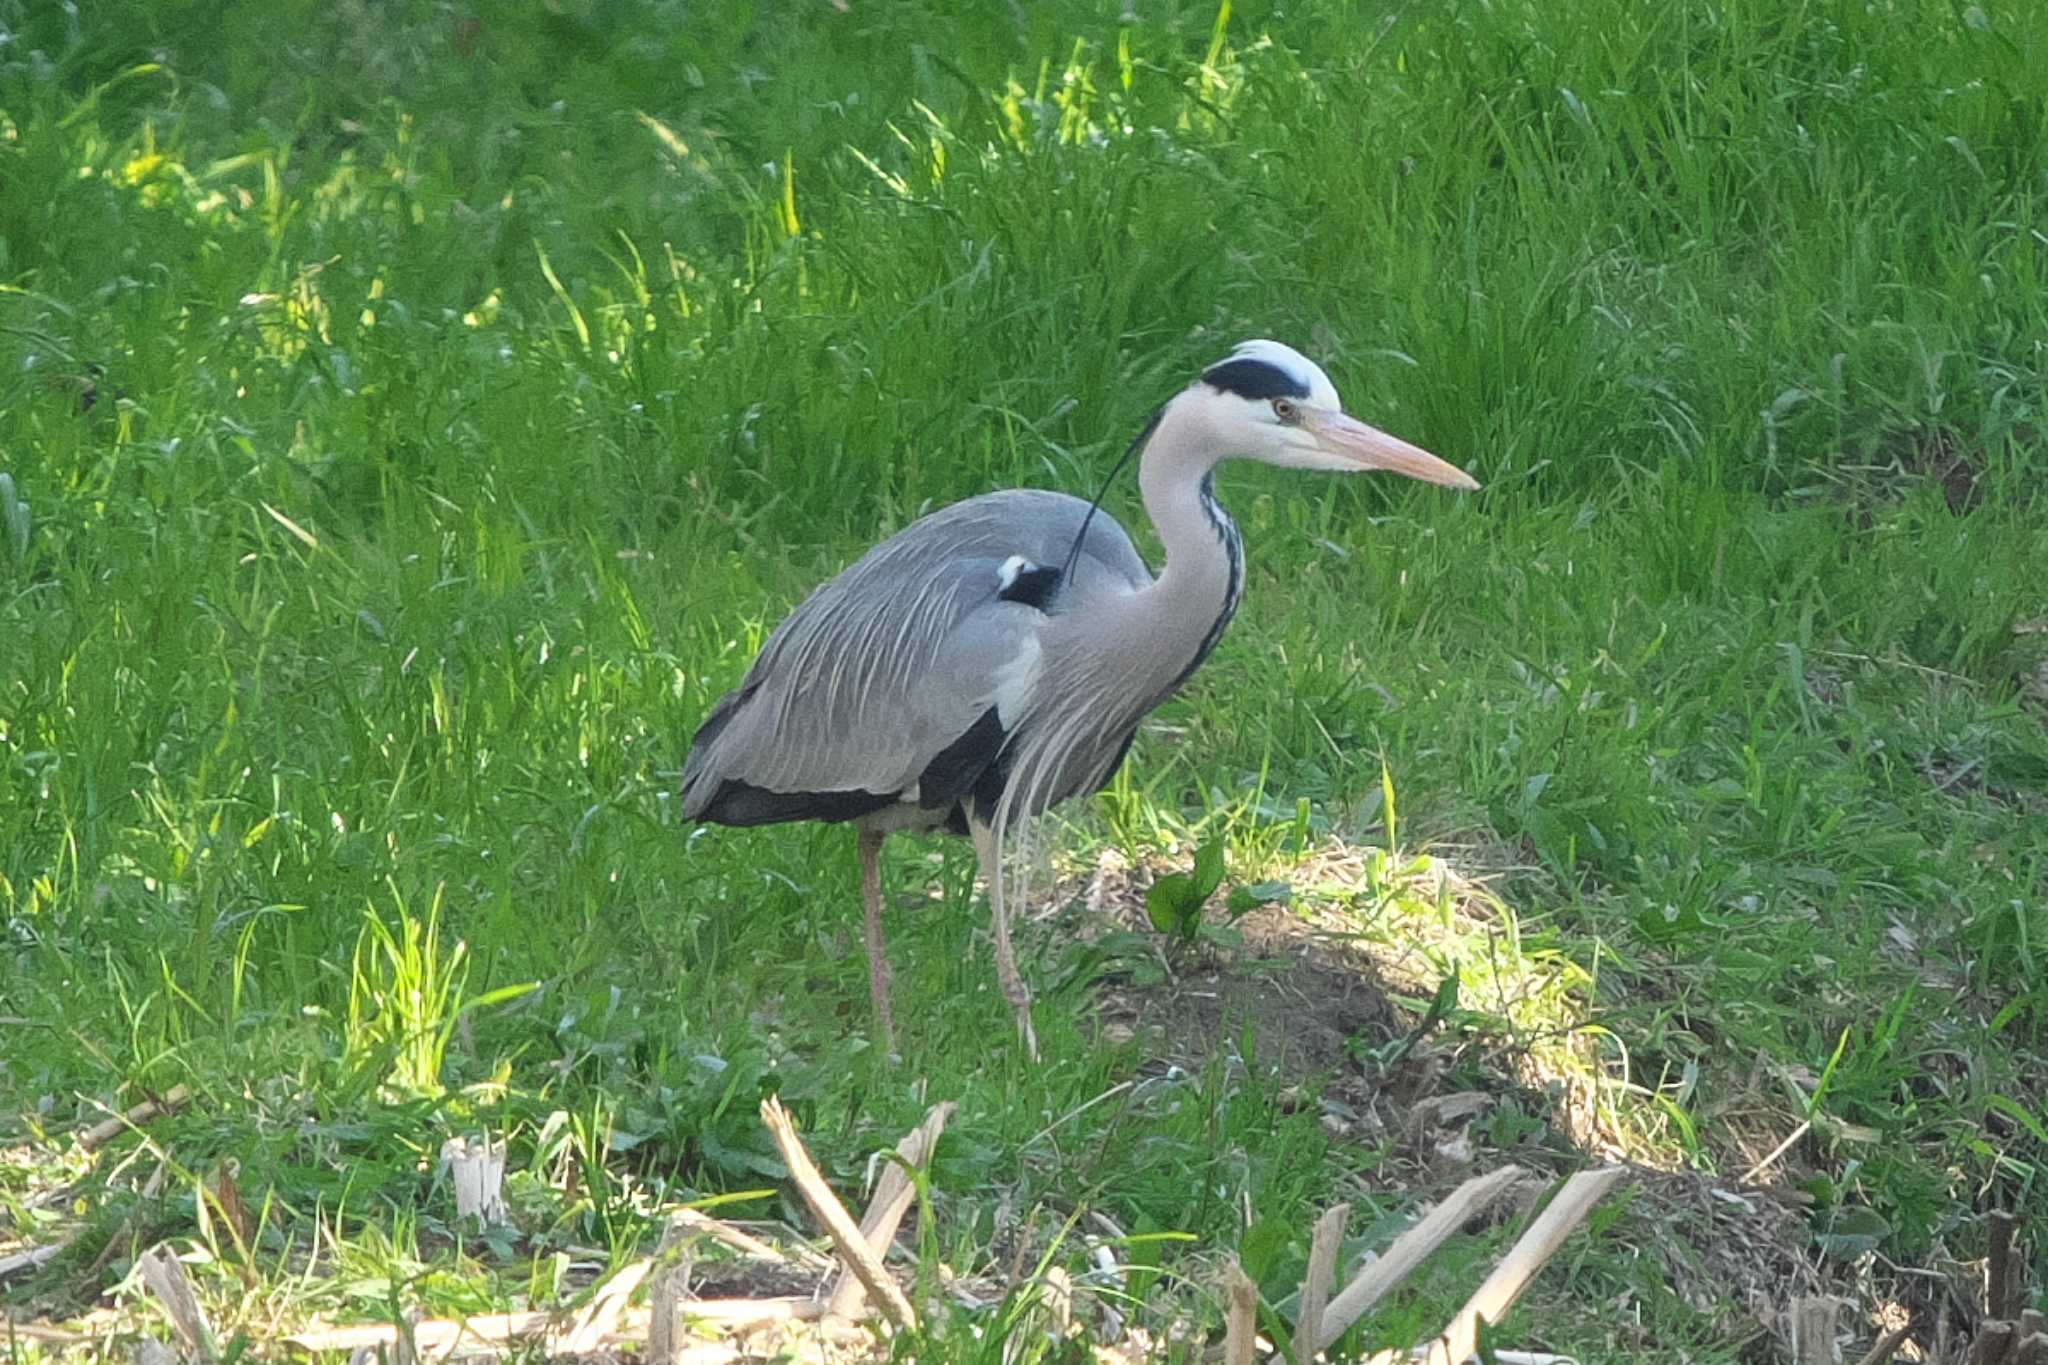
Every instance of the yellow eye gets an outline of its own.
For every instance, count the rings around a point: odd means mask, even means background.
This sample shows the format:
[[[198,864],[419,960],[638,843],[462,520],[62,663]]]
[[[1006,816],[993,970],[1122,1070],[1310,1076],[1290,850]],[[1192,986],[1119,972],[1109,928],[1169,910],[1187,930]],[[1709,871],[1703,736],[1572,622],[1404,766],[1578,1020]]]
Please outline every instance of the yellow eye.
[[[1298,421],[1300,415],[1298,407],[1293,400],[1286,398],[1275,398],[1272,403],[1274,414],[1279,421],[1286,424],[1292,424]]]

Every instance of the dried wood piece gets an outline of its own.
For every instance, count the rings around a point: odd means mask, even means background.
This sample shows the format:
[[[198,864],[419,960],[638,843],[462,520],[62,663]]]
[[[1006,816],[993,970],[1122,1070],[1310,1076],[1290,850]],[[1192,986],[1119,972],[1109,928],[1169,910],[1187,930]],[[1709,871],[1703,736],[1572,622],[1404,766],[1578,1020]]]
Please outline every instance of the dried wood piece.
[[[416,1330],[425,1315],[415,1306],[405,1310],[396,1326],[396,1335],[391,1358],[394,1365],[419,1365],[419,1351]]]
[[[1841,1301],[1831,1296],[1813,1296],[1796,1299],[1789,1309],[1793,1353],[1798,1365],[1838,1365],[1839,1359],[1836,1338]]]
[[[858,1226],[822,1179],[780,1101],[772,1095],[761,1104],[762,1119],[775,1138],[801,1195],[825,1228],[843,1262],[877,1300],[897,1327],[907,1330],[915,1327],[916,1315],[907,1298],[870,1249]]]
[[[414,1341],[419,1348],[433,1353],[467,1337],[482,1345],[514,1345],[545,1329],[553,1315],[541,1312],[484,1315],[464,1320],[424,1320],[414,1325]],[[350,1352],[352,1359],[367,1351],[374,1359],[380,1348],[396,1348],[400,1332],[394,1324],[387,1322],[308,1328],[285,1338],[285,1343],[307,1353]]]
[[[1349,1212],[1348,1203],[1340,1203],[1327,1210],[1314,1225],[1308,1263],[1301,1290],[1295,1340],[1295,1359],[1303,1365],[1312,1360],[1322,1349],[1320,1338],[1324,1318],[1335,1279],[1337,1259]]]
[[[2014,1330],[2011,1322],[1987,1320],[1981,1326],[1971,1345],[1966,1359],[1969,1365],[2003,1365],[2014,1340]]]
[[[457,1221],[474,1216],[480,1228],[486,1229],[508,1222],[508,1211],[503,1197],[506,1151],[504,1143],[458,1137],[444,1142],[441,1152],[441,1170],[451,1176],[455,1197]]]
[[[10,1340],[31,1341],[54,1346],[65,1346],[83,1343],[90,1339],[86,1335],[66,1329],[57,1328],[44,1323],[15,1321],[10,1317],[0,1329],[0,1336]]]
[[[1325,1309],[1316,1351],[1326,1350],[1393,1287],[1398,1285],[1474,1214],[1482,1210],[1524,1173],[1520,1167],[1510,1166],[1466,1181],[1433,1210],[1403,1232],[1381,1257],[1362,1269]]]
[[[1073,1306],[1073,1280],[1064,1268],[1055,1265],[1047,1268],[1042,1279],[1040,1300],[1051,1322],[1051,1328],[1055,1335],[1065,1337],[1072,1328]]]
[[[730,1247],[761,1259],[785,1265],[791,1259],[779,1248],[758,1238],[736,1226],[693,1209],[683,1208],[677,1210],[672,1217],[674,1222],[695,1231],[701,1232]]]
[[[2018,1259],[2014,1254],[2019,1221],[2013,1213],[2000,1210],[1987,1214],[1988,1253],[1986,1306],[1988,1318],[2009,1322],[2017,1317],[2019,1309]]]
[[[421,1354],[442,1353],[454,1346],[510,1347],[534,1343],[558,1355],[568,1337],[558,1312],[528,1311],[481,1315],[459,1320],[424,1319],[413,1326],[414,1340]],[[774,1321],[807,1321],[819,1315],[809,1296],[776,1298],[684,1301],[680,1316],[732,1328]],[[391,1322],[310,1329],[285,1338],[288,1344],[310,1353],[395,1347],[399,1331]],[[645,1340],[651,1322],[647,1310],[626,1308],[599,1345]],[[724,1354],[702,1355],[696,1345],[682,1350],[676,1359],[690,1365],[700,1361],[736,1359],[736,1350],[719,1345]]]
[[[15,1274],[34,1269],[60,1254],[76,1238],[74,1233],[64,1237],[57,1242],[0,1258],[0,1282]]]
[[[650,1306],[650,1321],[645,1359],[652,1365],[672,1365],[680,1353],[680,1339],[677,1331],[681,1293],[680,1277],[667,1271],[657,1276]]]
[[[690,1263],[685,1253],[688,1224],[678,1216],[667,1222],[654,1254],[656,1268],[650,1295],[650,1320],[645,1357],[653,1365],[670,1365],[680,1353],[682,1344],[677,1331],[680,1300],[687,1287]]]
[[[2036,1332],[2026,1335],[2014,1342],[2007,1357],[2007,1365],[2048,1365],[2048,1333]]]
[[[859,1227],[863,1238],[878,1263],[883,1261],[916,1190],[910,1172],[925,1165],[955,1106],[950,1100],[932,1107],[918,1128],[905,1136],[876,1180],[876,1189]],[[827,1288],[821,1288],[819,1297],[831,1317],[849,1317],[858,1312],[867,1292],[859,1278],[844,1269]]]
[[[1910,1331],[1909,1326],[1902,1326],[1885,1333],[1859,1360],[1857,1365],[1886,1365],[1908,1338]]]
[[[732,1298],[705,1300],[685,1300],[680,1307],[683,1318],[714,1323],[730,1327],[740,1327],[775,1321],[814,1321],[822,1315],[810,1295],[759,1299]]]
[[[562,1348],[565,1353],[581,1355],[594,1351],[605,1340],[614,1335],[631,1295],[653,1269],[652,1258],[642,1258],[625,1266],[603,1283],[573,1322],[563,1340]]]
[[[1246,1276],[1238,1262],[1234,1258],[1225,1263],[1223,1277],[1226,1300],[1226,1338],[1223,1360],[1225,1365],[1252,1365],[1257,1343],[1256,1310],[1258,1296],[1255,1284]]]
[[[1754,1186],[1767,1170],[1811,1130],[1811,1120],[1799,1122],[1792,1132],[1767,1154],[1752,1165],[1737,1182],[1741,1186]]]
[[[183,1107],[190,1099],[189,1086],[179,1084],[159,1098],[147,1099],[133,1106],[124,1113],[113,1116],[84,1131],[78,1139],[81,1149],[90,1152],[123,1133]]]
[[[249,1246],[254,1242],[258,1228],[255,1215],[251,1213],[242,1197],[239,1186],[240,1162],[231,1156],[221,1161],[215,1172],[212,1200],[229,1229],[238,1251],[246,1261]]]
[[[1554,1254],[1591,1209],[1626,1172],[1620,1166],[1576,1173],[1517,1241],[1424,1356],[1427,1365],[1461,1365],[1476,1348],[1479,1318],[1497,1323],[1546,1261]]]
[[[145,1284],[166,1310],[177,1333],[189,1352],[205,1359],[212,1359],[215,1353],[211,1330],[181,1262],[164,1244],[159,1243],[144,1253],[138,1262],[138,1270]]]

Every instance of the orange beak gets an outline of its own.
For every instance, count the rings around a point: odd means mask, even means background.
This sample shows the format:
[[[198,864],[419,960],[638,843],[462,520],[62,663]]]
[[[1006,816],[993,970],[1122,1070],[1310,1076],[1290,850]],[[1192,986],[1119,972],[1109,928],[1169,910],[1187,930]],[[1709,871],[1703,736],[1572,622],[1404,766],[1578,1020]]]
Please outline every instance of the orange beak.
[[[1477,489],[1482,485],[1459,468],[1414,445],[1341,413],[1316,413],[1312,420],[1312,431],[1330,452],[1367,469],[1388,471],[1435,484],[1467,490]]]

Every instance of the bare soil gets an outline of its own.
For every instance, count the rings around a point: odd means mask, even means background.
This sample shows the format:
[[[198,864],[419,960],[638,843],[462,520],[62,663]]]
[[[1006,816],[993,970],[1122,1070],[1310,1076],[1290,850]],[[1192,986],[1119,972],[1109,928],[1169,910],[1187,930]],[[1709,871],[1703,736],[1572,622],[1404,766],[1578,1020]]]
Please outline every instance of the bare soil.
[[[1281,1081],[1301,1104],[1318,1106],[1334,1142],[1355,1141],[1392,1154],[1364,1182],[1420,1202],[1435,1200],[1472,1173],[1510,1161],[1555,1176],[1588,1163],[1621,1160],[1636,1170],[1622,1217],[1601,1234],[1656,1266],[1660,1283],[1701,1318],[1704,1332],[1759,1362],[1792,1358],[1787,1307],[1802,1297],[1834,1294],[1847,1302],[1840,1321],[1859,1343],[1850,1358],[1887,1329],[1911,1322],[1917,1342],[1968,1334],[1974,1316],[1956,1275],[1964,1266],[1898,1267],[1873,1256],[1831,1260],[1817,1249],[1804,1192],[1788,1184],[1764,1186],[1643,1161],[1588,1124],[1583,1097],[1564,1085],[1533,1086],[1526,1057],[1474,1051],[1468,1040],[1414,1036],[1420,1016],[1394,999],[1388,982],[1403,966],[1381,962],[1355,940],[1333,937],[1286,906],[1270,906],[1240,920],[1241,946],[1204,945],[1166,953],[1166,974],[1122,971],[1098,982],[1093,1005],[1106,1041],[1136,1043],[1157,1068],[1241,1067]],[[1080,934],[1149,933],[1142,902],[1149,875],[1111,860],[1062,896]],[[1504,1104],[1543,1118],[1545,1131],[1506,1150],[1489,1145],[1482,1118]],[[1727,1171],[1751,1169],[1737,1137],[1720,1163]],[[1628,1306],[1614,1303],[1616,1346],[1628,1348]],[[1774,1166],[1772,1178],[1784,1180],[1794,1152]]]

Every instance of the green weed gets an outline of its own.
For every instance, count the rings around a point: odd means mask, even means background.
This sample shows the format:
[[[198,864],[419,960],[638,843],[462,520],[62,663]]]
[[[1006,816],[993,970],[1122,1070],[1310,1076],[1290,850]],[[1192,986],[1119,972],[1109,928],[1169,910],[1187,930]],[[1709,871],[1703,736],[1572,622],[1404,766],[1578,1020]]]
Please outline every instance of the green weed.
[[[1091,1003],[1150,961],[1156,990],[1259,969],[1225,934],[1127,955],[1027,934],[1047,1064],[1029,1068],[1011,1044],[963,849],[893,843],[887,887],[906,1065],[888,1067],[868,1036],[852,849],[843,831],[686,829],[669,794],[692,728],[808,586],[932,505],[1001,485],[1090,489],[1155,405],[1237,338],[1277,335],[1325,359],[1351,409],[1475,470],[1477,497],[1231,467],[1218,482],[1248,541],[1251,584],[1234,630],[1102,797],[1062,814],[1056,858],[1185,872],[1203,846],[1228,850],[1209,927],[1255,908],[1383,963],[1406,1026],[1351,1048],[1346,1079],[1439,1062],[1452,1080],[1520,1087],[1483,1120],[1481,1156],[1590,1148],[1809,1195],[1811,1249],[1844,1274],[1968,1261],[1987,1207],[2041,1208],[2048,1027],[2048,606],[2042,464],[2048,38],[2027,5],[1407,6],[812,6],[567,3],[471,15],[428,4],[0,4],[0,1166],[0,1239],[32,1245],[89,1224],[75,1251],[5,1288],[15,1315],[88,1312],[158,1237],[190,1251],[225,1342],[301,1312],[490,1311],[572,1298],[593,1243],[610,1266],[651,1242],[662,1206],[781,1182],[754,1107],[778,1092],[841,1182],[940,1097],[961,1102],[933,1170],[921,1255],[1006,1287],[903,1349],[1067,1358],[1044,1299],[1052,1268],[1076,1281],[1084,1331],[1217,1321],[1209,1271],[1259,1227],[1282,1295],[1303,1225],[1337,1195],[1375,1201],[1372,1245],[1390,1241],[1418,1177],[1392,1139],[1332,1133],[1305,1077],[1259,1068],[1260,1038],[1214,1038],[1192,1068],[1106,1033]],[[1684,1300],[1616,1230],[1590,1237],[1505,1325],[1594,1361],[1687,1341],[1700,1359],[1736,1359],[1740,1305]],[[463,1243],[426,1175],[446,1137],[483,1128],[507,1140],[517,1234]],[[86,1161],[64,1134],[181,1081],[201,1102]],[[202,1189],[229,1158],[262,1225],[248,1249],[220,1237]],[[1447,1272],[1371,1325],[1374,1342],[1430,1331],[1461,1288]],[[1096,1214],[1150,1250],[1103,1281]],[[1130,485],[1105,504],[1149,544]],[[121,1289],[121,1329],[164,1330]]]

